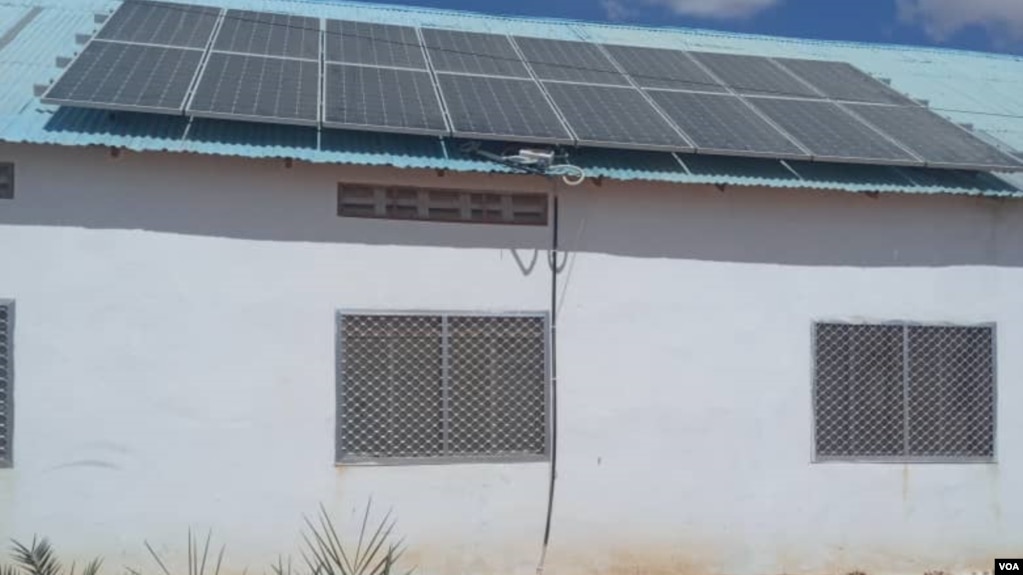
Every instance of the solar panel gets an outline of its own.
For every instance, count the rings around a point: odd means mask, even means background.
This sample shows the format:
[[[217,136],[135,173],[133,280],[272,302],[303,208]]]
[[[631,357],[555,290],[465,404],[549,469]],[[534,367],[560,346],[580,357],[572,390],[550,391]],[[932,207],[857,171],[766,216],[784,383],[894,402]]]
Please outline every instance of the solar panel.
[[[527,78],[531,76],[507,36],[490,34],[423,28],[422,33],[434,69],[439,72],[458,72],[497,76]]]
[[[731,95],[647,90],[650,96],[694,143],[698,151],[711,154],[764,156],[771,157],[808,159],[809,155],[756,113],[739,98]]]
[[[834,103],[818,101],[763,98],[749,98],[750,102],[784,130],[799,141],[817,160],[848,161],[919,165],[919,161]]]
[[[614,45],[604,46],[613,58],[633,80],[639,86],[645,88],[659,88],[714,92],[727,92],[721,85],[684,52],[676,50]]]
[[[415,29],[410,27],[361,22],[334,20],[327,20],[326,51],[326,60],[332,62],[423,69],[427,69],[426,62],[421,44]]]
[[[177,47],[204,48],[208,44],[221,9],[204,6],[158,2],[146,0],[131,0],[125,2],[112,14],[96,37],[102,39]]]
[[[1020,169],[1023,164],[957,126],[924,108],[849,104],[849,108],[875,126],[885,132],[920,156],[927,164],[942,167],[985,168],[999,168]]]
[[[448,133],[444,115],[432,81],[428,72],[364,66],[329,64],[326,69],[324,111],[324,125],[332,127],[350,127],[389,131],[443,135]]]
[[[575,134],[580,145],[613,146],[626,148],[657,149],[691,151],[692,147],[643,96],[641,92],[631,87],[621,87],[545,82],[543,85]]]
[[[760,57],[713,53],[689,52],[692,56],[705,66],[726,85],[741,94],[760,95],[795,96],[814,98],[820,97],[814,90],[766,58]]]
[[[515,37],[515,41],[538,78],[542,80],[554,80],[596,84],[629,85],[628,80],[616,69],[614,65],[595,44],[583,42],[546,39],[529,37]]]
[[[909,100],[888,86],[849,64],[844,62],[835,62],[780,58],[775,58],[777,62],[816,88],[823,94],[831,99],[864,102],[909,104]]]
[[[447,74],[437,74],[438,83],[450,116],[454,136],[525,141],[540,141],[550,143],[573,143],[571,138],[537,84],[531,80]]]
[[[318,121],[319,89],[319,62],[233,54],[211,53],[187,111],[196,116],[257,121],[275,123],[316,125]]]
[[[42,101],[46,104],[104,108],[161,113],[180,114],[192,82],[200,65],[203,54],[201,50],[135,45],[93,40],[43,97]]]
[[[217,51],[318,60],[320,49],[320,24],[318,19],[298,16],[239,10],[228,10],[215,40],[213,49]]]

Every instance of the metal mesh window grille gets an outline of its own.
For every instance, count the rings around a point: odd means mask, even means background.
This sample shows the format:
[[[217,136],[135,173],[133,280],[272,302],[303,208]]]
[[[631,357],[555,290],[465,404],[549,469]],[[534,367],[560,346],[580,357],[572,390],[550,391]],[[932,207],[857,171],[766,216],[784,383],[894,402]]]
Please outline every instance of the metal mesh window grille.
[[[832,323],[820,323],[815,326],[815,447],[817,460],[972,461],[991,461],[994,457],[996,400],[995,393],[995,336],[993,326],[866,325]]]
[[[338,216],[352,217],[449,222],[533,225],[546,225],[548,221],[548,200],[545,194],[486,192],[417,188],[353,185],[338,183]]]
[[[547,326],[544,315],[412,315],[340,314],[338,319],[337,460],[343,462],[386,460],[418,462],[448,459],[534,460],[547,458],[548,444]]]
[[[14,303],[9,301],[0,300],[0,467],[10,467],[13,461],[12,456],[13,421],[13,347]]]
[[[0,199],[10,199],[14,197],[14,164],[0,162]]]

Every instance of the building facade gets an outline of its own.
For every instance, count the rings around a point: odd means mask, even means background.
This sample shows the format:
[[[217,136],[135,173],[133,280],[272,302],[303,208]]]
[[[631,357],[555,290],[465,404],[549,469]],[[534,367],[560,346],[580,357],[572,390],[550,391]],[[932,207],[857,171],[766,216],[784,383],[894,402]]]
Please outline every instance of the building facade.
[[[1,471],[4,536],[22,538],[44,533],[73,555],[104,554],[146,568],[142,537],[181,553],[186,527],[209,527],[228,544],[228,564],[256,568],[297,547],[302,517],[322,503],[341,518],[354,519],[367,500],[393,511],[416,564],[429,573],[525,572],[536,568],[547,510],[549,450],[535,461],[448,461],[441,464],[337,464],[338,311],[550,313],[552,227],[341,218],[336,211],[337,182],[558,194],[560,250],[557,290],[557,473],[547,569],[557,572],[911,572],[982,569],[993,558],[1018,551],[1022,502],[1015,495],[1019,430],[1012,415],[1020,366],[1012,351],[1022,334],[1016,301],[1023,208],[1012,200],[942,196],[868,196],[834,192],[606,183],[559,189],[542,178],[309,165],[268,161],[128,153],[112,159],[106,150],[3,145],[3,155],[17,166],[17,189],[1,211],[3,297],[14,301],[14,467]],[[992,461],[931,463],[816,461],[813,324],[820,322],[994,324],[997,332],[997,448]],[[402,416],[409,425],[429,414],[413,409]]]
[[[54,58],[75,52],[74,35],[90,33],[105,2],[77,0],[55,8],[0,4],[0,410],[0,539],[49,537],[66,563],[103,555],[107,570],[159,571],[146,542],[177,572],[186,568],[189,527],[225,544],[224,573],[262,571],[284,556],[300,564],[304,519],[323,507],[353,539],[369,500],[376,518],[390,510],[408,549],[401,564],[431,575],[530,573],[912,574],[990,571],[993,558],[1023,555],[1023,430],[1012,409],[1023,401],[1023,314],[1018,287],[1023,281],[1023,180],[1010,175],[592,150],[573,151],[572,162],[587,170],[583,185],[515,172],[432,139],[44,107],[32,89],[59,74]],[[848,60],[1006,147],[1023,148],[1023,63],[1016,57],[749,37],[688,30],[652,30],[351,4],[226,0],[223,5],[336,17],[705,50]]]

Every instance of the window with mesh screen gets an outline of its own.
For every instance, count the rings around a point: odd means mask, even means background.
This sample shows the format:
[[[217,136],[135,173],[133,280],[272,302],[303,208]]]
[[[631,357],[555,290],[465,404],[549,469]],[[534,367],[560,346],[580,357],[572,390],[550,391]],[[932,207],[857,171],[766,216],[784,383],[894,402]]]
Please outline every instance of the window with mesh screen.
[[[412,463],[446,459],[495,460],[543,460],[548,454],[548,396],[546,315],[540,314],[493,315],[436,314],[432,315],[356,314],[344,313],[338,315],[337,462],[389,460]]]
[[[349,217],[450,222],[531,225],[545,226],[548,221],[548,200],[546,194],[467,191],[407,187],[354,185],[340,183],[338,187],[338,216]]]
[[[8,163],[0,162],[0,199],[10,199],[14,197],[14,163]]]
[[[817,460],[851,460],[985,462],[994,460],[996,402],[995,389],[995,328],[991,326],[961,326],[817,323],[814,336],[815,358],[815,448]]]
[[[13,347],[14,303],[8,300],[0,300],[0,467],[10,467],[12,463],[13,402]]]

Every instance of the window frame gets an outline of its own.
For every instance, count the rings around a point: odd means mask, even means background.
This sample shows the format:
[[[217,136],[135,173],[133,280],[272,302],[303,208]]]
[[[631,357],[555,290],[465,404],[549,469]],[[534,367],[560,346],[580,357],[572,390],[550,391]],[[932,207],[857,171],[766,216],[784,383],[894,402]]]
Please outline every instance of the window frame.
[[[818,319],[811,322],[810,357],[811,386],[810,407],[812,417],[810,438],[811,464],[852,463],[883,464],[990,465],[998,465],[998,413],[1000,407],[998,397],[998,322],[982,322],[970,323],[892,320],[884,321],[856,321],[825,319]],[[817,401],[818,397],[817,348],[817,335],[818,327],[823,324],[871,327],[900,327],[904,329],[903,358],[904,372],[909,369],[909,350],[906,344],[909,328],[918,327],[959,328],[987,328],[991,330],[992,387],[991,392],[992,414],[992,456],[916,456],[905,454],[894,456],[821,456],[817,449],[818,420]],[[903,407],[908,401],[909,389],[905,378],[903,384]],[[904,423],[907,433],[909,424],[908,418]]]
[[[8,469],[14,467],[15,402],[15,350],[16,304],[14,299],[0,298],[0,307],[6,307],[8,316],[7,323],[7,365],[8,373],[7,384],[6,419],[8,428],[7,433],[6,458],[0,458],[0,469]]]
[[[541,463],[550,461],[553,447],[553,421],[550,314],[546,311],[532,311],[510,310],[506,311],[426,310],[420,309],[406,310],[352,309],[337,309],[334,318],[335,348],[334,368],[335,372],[334,401],[335,406],[334,447],[334,463],[336,467],[355,466],[423,466],[432,465]],[[343,379],[342,360],[344,356],[344,340],[341,329],[343,316],[371,316],[476,317],[511,318],[541,318],[543,323],[544,383],[544,446],[542,454],[486,455],[447,455],[432,457],[369,457],[348,455],[342,452],[340,440],[342,427],[343,397],[341,393]]]

